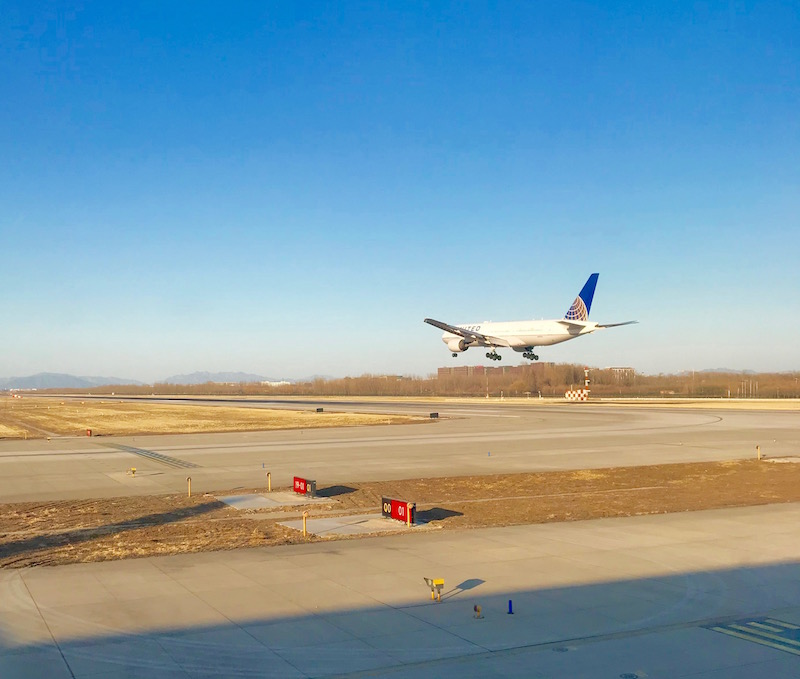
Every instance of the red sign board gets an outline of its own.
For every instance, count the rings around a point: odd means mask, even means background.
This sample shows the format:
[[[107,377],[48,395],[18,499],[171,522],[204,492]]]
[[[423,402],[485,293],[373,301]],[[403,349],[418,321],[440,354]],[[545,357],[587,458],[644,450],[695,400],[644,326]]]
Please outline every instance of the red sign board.
[[[316,497],[316,480],[311,480],[295,476],[293,480],[293,488],[294,492],[307,495],[312,498]]]
[[[387,498],[382,498],[382,514],[387,517],[400,521],[408,524],[410,516],[410,523],[414,523],[414,511],[415,507],[414,503],[410,503],[399,500]]]

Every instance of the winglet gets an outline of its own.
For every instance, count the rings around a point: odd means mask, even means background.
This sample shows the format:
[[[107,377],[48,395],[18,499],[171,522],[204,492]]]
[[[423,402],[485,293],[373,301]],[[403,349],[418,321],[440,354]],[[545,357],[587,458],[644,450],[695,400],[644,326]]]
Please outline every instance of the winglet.
[[[565,315],[564,319],[571,320],[588,321],[589,314],[599,274],[593,272],[587,280],[581,291]]]

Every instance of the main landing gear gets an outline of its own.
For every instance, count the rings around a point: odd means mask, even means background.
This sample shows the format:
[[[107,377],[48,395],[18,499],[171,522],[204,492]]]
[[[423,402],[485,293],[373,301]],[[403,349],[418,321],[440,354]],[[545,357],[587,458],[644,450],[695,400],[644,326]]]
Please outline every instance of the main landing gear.
[[[533,348],[530,348],[529,350],[523,353],[523,357],[527,359],[534,360],[538,360],[539,356],[534,353],[533,352]]]
[[[486,352],[486,357],[492,360],[500,360],[503,358],[495,351],[497,350],[493,350],[490,352]]]

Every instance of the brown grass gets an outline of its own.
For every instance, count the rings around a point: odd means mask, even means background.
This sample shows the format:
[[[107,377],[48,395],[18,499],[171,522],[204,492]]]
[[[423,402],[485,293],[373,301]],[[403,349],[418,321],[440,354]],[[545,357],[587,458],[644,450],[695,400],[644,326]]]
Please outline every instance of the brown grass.
[[[24,398],[15,400],[0,409],[0,436],[23,437],[43,436],[52,433],[58,435],[85,435],[87,429],[100,436],[118,435],[225,432],[394,424],[424,421],[426,418],[398,415],[275,410],[253,407],[178,405],[108,401],[89,401]]]
[[[277,523],[306,509],[311,516],[379,512],[382,495],[417,503],[417,514],[434,528],[457,529],[591,519],[800,501],[800,464],[773,464],[751,460],[571,471],[354,483],[319,489],[322,495],[328,494],[331,504],[318,504],[255,512],[259,520],[250,519],[210,495],[195,496],[175,495],[0,505],[0,568],[84,562],[304,542],[302,535]]]
[[[0,423],[0,438],[21,438],[25,437],[26,433],[25,429],[21,427],[12,425],[8,423]]]

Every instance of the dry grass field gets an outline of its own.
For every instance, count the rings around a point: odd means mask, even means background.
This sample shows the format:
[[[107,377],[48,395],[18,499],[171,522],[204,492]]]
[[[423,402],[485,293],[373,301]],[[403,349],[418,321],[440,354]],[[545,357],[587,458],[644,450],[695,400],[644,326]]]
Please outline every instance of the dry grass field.
[[[395,415],[276,410],[246,407],[175,405],[139,402],[61,400],[44,398],[27,397],[20,399],[6,399],[0,406],[0,437],[15,438],[29,438],[56,435],[62,436],[85,435],[90,428],[93,436],[225,432],[396,424],[425,421],[426,418]]]
[[[7,423],[0,423],[0,438],[24,438],[26,435],[26,430],[23,428],[18,426],[14,426]]]
[[[241,512],[222,503],[213,494],[142,496],[106,499],[0,504],[0,569],[122,559],[167,554],[269,546],[305,542],[302,533],[281,526],[279,521],[297,517],[304,508],[313,516],[379,513],[382,495],[417,502],[417,518],[431,527],[449,530],[590,519],[800,501],[800,464],[773,464],[750,460],[712,463],[696,463],[603,469],[343,484],[318,490],[330,503]],[[244,493],[245,488],[219,494]],[[308,536],[308,540],[333,539]]]

